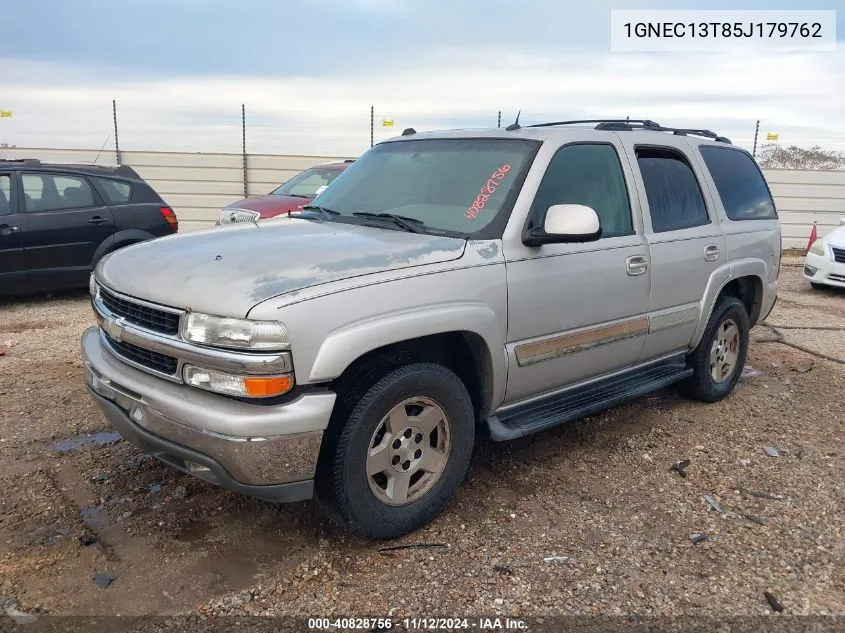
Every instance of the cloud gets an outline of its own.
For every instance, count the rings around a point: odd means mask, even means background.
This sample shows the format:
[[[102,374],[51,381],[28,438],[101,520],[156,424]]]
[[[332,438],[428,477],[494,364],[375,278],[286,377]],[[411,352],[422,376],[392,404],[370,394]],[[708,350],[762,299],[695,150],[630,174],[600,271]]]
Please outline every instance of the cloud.
[[[467,47],[460,45],[433,50],[427,57],[401,70],[372,68],[351,72],[305,76],[194,75],[135,78],[115,73],[107,79],[87,67],[12,59],[0,60],[5,70],[2,109],[14,109],[14,118],[0,121],[0,139],[22,146],[99,147],[112,129],[111,99],[118,100],[121,148],[199,151],[240,151],[240,103],[246,103],[249,152],[356,155],[369,146],[369,107],[376,106],[376,141],[407,127],[424,128],[495,126],[498,109],[507,124],[521,108],[523,123],[572,118],[614,117],[651,118],[667,125],[711,128],[750,148],[756,120],[761,118],[761,132],[780,131],[785,142],[845,150],[845,93],[842,89],[845,66],[844,52],[734,55],[571,53],[543,54],[485,46]],[[381,118],[394,119],[397,128],[382,128]]]

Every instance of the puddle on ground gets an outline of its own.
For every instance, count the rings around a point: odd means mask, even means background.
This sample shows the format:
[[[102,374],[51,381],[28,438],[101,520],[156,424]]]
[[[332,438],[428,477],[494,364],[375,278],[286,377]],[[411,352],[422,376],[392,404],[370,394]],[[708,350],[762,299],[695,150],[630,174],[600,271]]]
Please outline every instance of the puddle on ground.
[[[95,433],[79,435],[59,441],[51,445],[51,448],[57,452],[62,453],[75,451],[97,446],[115,443],[123,438],[119,433],[112,431],[103,431]]]
[[[195,520],[193,521],[189,521],[184,524],[175,536],[179,540],[189,542],[194,542],[204,539],[211,530],[211,526],[203,521]]]

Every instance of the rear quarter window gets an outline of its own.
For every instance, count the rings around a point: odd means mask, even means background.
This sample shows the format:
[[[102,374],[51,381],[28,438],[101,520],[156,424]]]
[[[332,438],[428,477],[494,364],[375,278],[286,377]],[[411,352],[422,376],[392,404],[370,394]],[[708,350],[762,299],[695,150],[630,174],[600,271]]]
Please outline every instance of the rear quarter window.
[[[759,168],[752,158],[745,152],[733,149],[703,145],[698,148],[713,179],[723,206],[729,219],[736,221],[749,220],[776,219],[777,215],[771,195]]]
[[[96,183],[107,203],[112,205],[123,204],[127,204],[131,200],[132,194],[132,185],[126,182],[107,178],[95,178]]]

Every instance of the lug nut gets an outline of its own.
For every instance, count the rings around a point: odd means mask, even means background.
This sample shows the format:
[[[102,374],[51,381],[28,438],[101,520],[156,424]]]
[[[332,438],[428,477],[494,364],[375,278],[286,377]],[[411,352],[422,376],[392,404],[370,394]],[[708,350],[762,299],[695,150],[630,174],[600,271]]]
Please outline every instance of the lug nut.
[[[401,445],[401,441],[400,439],[396,439],[393,443],[393,449],[399,449]]]
[[[405,430],[404,437],[406,438],[410,438],[412,434],[412,430],[409,428]]]
[[[406,460],[402,465],[402,468],[407,471],[409,469],[410,465],[410,461]]]
[[[394,466],[398,464],[400,460],[399,456],[395,455],[394,455],[391,461],[392,465],[394,465]]]
[[[422,451],[419,449],[417,449],[414,455],[415,459],[419,459],[422,455]]]
[[[423,437],[422,433],[418,433],[415,438],[415,442],[418,444],[422,442],[423,438]]]

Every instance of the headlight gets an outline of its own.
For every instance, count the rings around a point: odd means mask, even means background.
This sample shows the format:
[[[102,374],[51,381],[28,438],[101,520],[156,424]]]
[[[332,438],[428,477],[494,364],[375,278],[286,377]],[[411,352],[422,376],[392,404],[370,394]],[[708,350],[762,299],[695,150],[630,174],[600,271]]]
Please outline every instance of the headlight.
[[[276,321],[265,321],[218,317],[197,313],[188,313],[181,320],[181,335],[184,340],[215,347],[257,350],[281,350],[290,348],[287,331],[284,325]]]
[[[89,277],[89,292],[92,298],[96,298],[98,293],[98,288],[95,276],[96,275],[92,272]]]
[[[824,256],[826,255],[826,251],[824,241],[824,239],[817,239],[812,245],[809,250],[809,252],[815,255]]]
[[[293,387],[294,381],[292,375],[288,374],[273,376],[250,376],[238,375],[189,365],[185,365],[183,369],[183,377],[186,384],[217,393],[236,396],[258,398],[278,396],[288,392]]]

